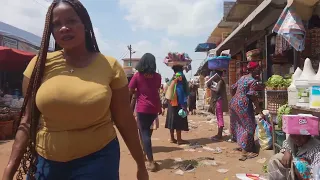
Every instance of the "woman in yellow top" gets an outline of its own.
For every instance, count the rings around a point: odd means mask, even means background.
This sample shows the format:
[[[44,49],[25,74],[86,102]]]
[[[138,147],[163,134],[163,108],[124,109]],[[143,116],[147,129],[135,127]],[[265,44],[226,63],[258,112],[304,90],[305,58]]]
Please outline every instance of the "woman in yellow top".
[[[148,180],[148,174],[145,166],[143,152],[139,143],[137,128],[129,103],[129,94],[126,75],[116,59],[102,55],[99,51],[94,34],[90,18],[86,10],[78,0],[55,0],[50,6],[47,14],[41,47],[38,56],[31,61],[24,73],[23,88],[25,96],[25,102],[22,109],[23,115],[15,140],[9,162],[3,176],[3,180],[12,180],[21,162],[17,177],[19,179],[23,179],[22,174],[27,173],[28,179],[63,180],[119,180],[119,169],[120,149],[113,123],[114,122],[137,164],[138,169],[137,180]],[[59,50],[52,53],[47,53],[51,33],[55,39]]]

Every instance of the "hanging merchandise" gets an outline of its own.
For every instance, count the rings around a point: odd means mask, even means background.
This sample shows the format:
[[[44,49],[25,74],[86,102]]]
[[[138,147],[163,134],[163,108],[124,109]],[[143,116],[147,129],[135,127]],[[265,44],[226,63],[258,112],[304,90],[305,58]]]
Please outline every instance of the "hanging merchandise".
[[[309,105],[309,80],[314,78],[315,74],[314,70],[312,66],[311,61],[309,58],[306,58],[304,63],[304,67],[302,72],[300,76],[296,81],[295,79],[295,84],[297,88],[298,92],[298,100],[296,105],[299,106],[304,107],[308,107]]]
[[[295,80],[297,80],[300,76],[302,72],[302,70],[298,67],[292,76],[292,80],[291,84],[288,88],[287,90],[288,92],[288,105],[296,105],[298,98],[297,100],[298,96],[298,92],[297,89],[295,85]]]
[[[274,27],[272,31],[280,35],[289,42],[289,44],[293,47],[298,51],[302,51],[304,50],[306,31],[303,24],[301,19],[295,12],[293,8],[294,7],[286,7],[283,11]]]
[[[282,55],[283,53],[284,52],[292,48],[289,44],[282,36],[278,35],[276,35],[275,42],[276,40],[275,45],[275,55]]]

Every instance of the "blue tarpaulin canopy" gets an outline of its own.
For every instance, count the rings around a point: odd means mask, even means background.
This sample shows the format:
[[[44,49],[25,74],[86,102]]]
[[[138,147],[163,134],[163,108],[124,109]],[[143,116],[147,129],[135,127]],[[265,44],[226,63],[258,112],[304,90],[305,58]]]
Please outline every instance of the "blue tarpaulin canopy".
[[[206,52],[212,49],[216,48],[216,44],[214,43],[200,43],[200,45],[199,43],[195,49],[195,52]]]

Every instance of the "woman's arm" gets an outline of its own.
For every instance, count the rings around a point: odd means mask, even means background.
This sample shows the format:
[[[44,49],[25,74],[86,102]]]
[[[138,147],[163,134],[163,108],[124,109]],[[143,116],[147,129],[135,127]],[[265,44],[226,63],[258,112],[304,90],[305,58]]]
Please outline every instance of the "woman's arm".
[[[137,164],[138,168],[145,168],[144,158],[142,149],[140,145],[140,141],[139,139],[137,125],[135,120],[131,109],[130,108],[129,95],[129,91],[127,87],[127,86],[123,87],[115,90],[113,90],[110,108],[112,113],[112,119],[114,120],[115,124],[124,140],[130,152],[135,160]]]
[[[29,135],[30,127],[30,102],[29,100],[26,110],[25,114],[22,118],[16,134],[15,139],[9,161],[7,166],[5,169],[3,176],[3,180],[12,180],[14,176],[14,175],[18,168],[21,160],[28,144]],[[29,82],[29,78],[25,77],[24,77],[22,86],[22,90],[25,97]]]

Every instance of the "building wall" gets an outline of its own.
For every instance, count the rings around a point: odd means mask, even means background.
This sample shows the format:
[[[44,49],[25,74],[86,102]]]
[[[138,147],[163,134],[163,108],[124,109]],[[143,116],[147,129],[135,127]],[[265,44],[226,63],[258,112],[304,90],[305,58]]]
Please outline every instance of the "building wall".
[[[130,66],[130,61],[128,60],[123,60],[123,66]],[[139,61],[131,61],[132,64],[131,67],[136,67],[136,66]]]

